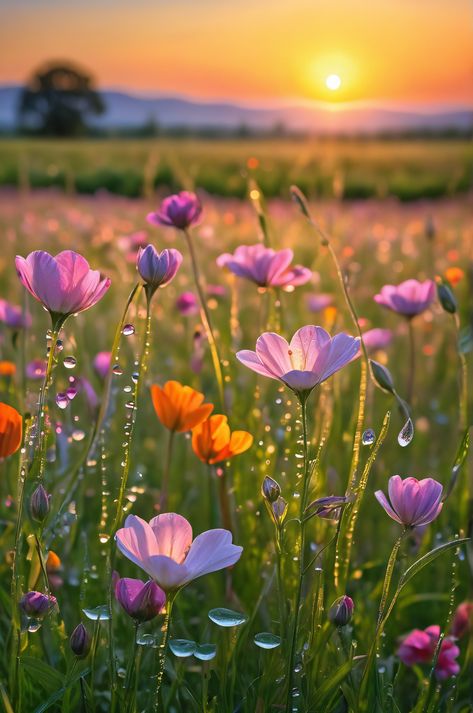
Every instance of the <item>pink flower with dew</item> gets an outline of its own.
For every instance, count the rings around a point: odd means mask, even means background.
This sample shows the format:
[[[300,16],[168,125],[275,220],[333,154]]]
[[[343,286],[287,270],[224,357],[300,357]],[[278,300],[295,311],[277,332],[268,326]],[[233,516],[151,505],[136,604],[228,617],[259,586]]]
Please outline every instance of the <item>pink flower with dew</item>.
[[[416,629],[414,630],[404,638],[398,649],[397,654],[403,663],[408,666],[426,663],[430,663],[433,659],[438,643],[440,635],[440,627],[437,625],[432,625],[424,630]],[[435,675],[438,680],[444,680],[459,673],[460,667],[456,660],[460,652],[453,639],[446,637],[442,642],[435,670]]]
[[[267,377],[279,380],[297,393],[310,391],[345,366],[359,355],[360,339],[341,333],[332,338],[322,327],[309,325],[297,330],[289,344],[283,337],[271,332],[263,333],[256,342],[256,351],[244,350],[237,352],[236,356],[239,361],[252,370]]]
[[[374,328],[363,333],[363,341],[368,351],[373,351],[385,349],[391,344],[393,337],[392,331],[388,329]]]
[[[140,275],[146,285],[150,287],[153,293],[158,287],[163,287],[171,282],[175,276],[182,262],[183,256],[177,249],[164,249],[160,254],[153,245],[147,245],[144,249],[140,248],[137,259],[137,268]]]
[[[93,361],[93,366],[97,374],[103,379],[105,379],[111,367],[111,363],[112,353],[108,351],[101,351],[96,354]]]
[[[136,621],[143,622],[151,620],[161,612],[166,602],[166,596],[163,590],[153,581],[144,582],[138,579],[126,578],[120,578],[115,572],[114,583],[114,587],[115,597],[127,614]]]
[[[242,245],[237,248],[233,254],[227,253],[222,254],[217,260],[217,265],[228,269],[237,276],[251,281],[261,287],[276,287],[289,288],[305,284],[312,278],[312,271],[300,265],[290,266],[293,259],[293,251],[289,249],[275,251],[260,244],[250,246]]]
[[[86,310],[96,304],[103,296],[109,288],[111,283],[110,279],[103,276],[99,271],[91,270],[86,259],[74,251],[66,250],[54,257],[44,251],[34,251],[25,258],[17,256],[15,262],[18,275],[22,283],[35,299],[42,303],[54,318],[63,317]]]
[[[389,479],[388,488],[389,501],[381,490],[375,491],[375,497],[390,517],[400,524],[411,527],[423,526],[433,521],[439,514],[442,508],[442,502],[443,486],[437,481],[431,478],[419,480],[413,477],[408,477],[403,480],[399,475],[394,475]]]
[[[123,554],[142,569],[166,592],[177,591],[196,578],[235,564],[241,556],[242,547],[232,544],[232,533],[224,529],[215,529],[204,532],[193,539],[192,527],[184,517],[174,513],[164,513],[151,519],[149,523],[134,515],[127,516],[124,528],[118,530],[115,537],[118,547]]]
[[[196,296],[193,292],[188,291],[181,294],[177,299],[175,305],[179,312],[184,316],[191,316],[199,313],[199,304],[198,300]]]
[[[27,312],[24,312],[20,306],[14,305],[3,299],[0,299],[0,322],[3,322],[7,326],[15,330],[29,328],[32,323],[31,315]]]
[[[414,279],[409,279],[396,286],[392,285],[386,285],[381,289],[380,293],[374,296],[374,300],[379,304],[393,311],[408,317],[413,317],[423,312],[430,307],[435,298],[436,292],[435,283],[431,280],[420,282]]]
[[[202,212],[202,207],[198,198],[194,192],[183,191],[179,193],[171,195],[163,200],[158,211],[154,212],[148,214],[147,219],[148,223],[159,226],[167,226],[174,227],[181,230],[185,230],[198,222]]]

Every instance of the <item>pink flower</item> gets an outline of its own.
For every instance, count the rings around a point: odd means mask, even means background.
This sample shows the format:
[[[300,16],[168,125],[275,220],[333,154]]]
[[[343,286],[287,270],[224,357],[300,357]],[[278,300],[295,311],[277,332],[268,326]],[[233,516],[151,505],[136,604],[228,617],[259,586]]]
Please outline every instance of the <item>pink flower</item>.
[[[115,597],[125,611],[129,616],[137,621],[142,622],[149,621],[162,611],[166,601],[166,597],[164,591],[153,581],[144,582],[138,579],[126,578],[120,578],[116,575],[114,585]]]
[[[42,619],[53,609],[57,606],[57,601],[54,596],[46,594],[33,590],[24,594],[20,600],[19,604],[20,608],[27,617],[38,619]]]
[[[307,306],[310,311],[317,313],[322,311],[332,304],[333,300],[333,296],[329,294],[325,293],[321,293],[317,294],[309,294],[307,297]]]
[[[298,330],[292,338],[290,344],[282,337],[272,332],[263,333],[257,340],[255,352],[248,350],[239,351],[236,355],[239,361],[257,373],[281,381],[295,392],[308,392],[328,378],[359,355],[359,339],[342,333],[332,337],[321,327],[309,325]]]
[[[379,304],[408,317],[412,317],[425,311],[434,301],[436,292],[435,283],[431,280],[420,282],[414,279],[409,279],[396,286],[390,285],[386,285],[382,288],[380,293],[375,295],[374,300]]]
[[[189,316],[197,314],[199,311],[199,303],[196,296],[193,292],[184,292],[177,298],[176,303],[176,307],[180,313],[184,316]]]
[[[374,351],[387,348],[391,342],[393,337],[392,331],[388,329],[374,328],[363,333],[363,341],[368,351]]]
[[[108,351],[102,351],[97,353],[93,361],[93,366],[98,375],[103,379],[105,379],[110,369],[111,365],[111,361],[112,353]]]
[[[293,257],[293,251],[289,249],[275,251],[260,244],[250,246],[242,245],[235,250],[234,254],[226,253],[222,254],[217,260],[218,267],[226,267],[235,275],[249,280],[261,287],[295,287],[306,283],[311,279],[312,273],[309,269],[299,265],[290,267]]]
[[[166,286],[175,276],[182,262],[183,256],[177,249],[165,249],[159,254],[153,245],[147,245],[146,248],[140,248],[137,260],[137,268],[140,275],[146,284],[154,292],[157,288]]]
[[[415,629],[404,638],[397,652],[397,654],[403,663],[409,666],[425,663],[430,663],[433,659],[440,635],[440,627],[437,625],[433,625],[423,630]],[[446,637],[442,642],[435,670],[435,675],[438,680],[444,680],[459,673],[460,667],[456,660],[460,653],[459,649],[451,638]]]
[[[21,307],[10,303],[6,300],[0,298],[0,322],[4,323],[9,327],[16,330],[30,327],[32,322],[30,314],[23,311]]]
[[[27,378],[34,380],[39,379],[44,379],[46,372],[46,364],[45,360],[41,359],[35,359],[27,364],[26,369],[26,374]]]
[[[123,554],[146,572],[165,592],[178,590],[193,580],[205,574],[217,571],[236,563],[242,554],[242,547],[232,544],[232,533],[223,529],[209,530],[197,536],[194,540],[190,523],[183,517],[174,513],[164,513],[153,518],[149,523],[136,516],[131,515],[127,517],[124,528],[119,530],[115,535],[118,547]]]
[[[464,601],[457,608],[452,622],[451,631],[452,636],[456,638],[460,638],[470,631],[473,631],[473,602],[469,601]]]
[[[202,207],[198,198],[194,193],[186,191],[181,192],[170,196],[164,199],[159,210],[148,214],[147,221],[151,224],[161,226],[170,226],[181,230],[185,230],[192,225],[198,222],[202,211]]]
[[[407,477],[403,481],[399,475],[394,475],[389,480],[388,489],[389,501],[381,490],[375,491],[375,497],[390,517],[400,524],[412,527],[425,525],[433,521],[439,514],[443,505],[441,501],[443,490],[443,486],[431,477],[419,480],[413,477]]]
[[[18,275],[22,283],[35,299],[42,303],[54,318],[63,317],[86,310],[98,302],[108,290],[111,282],[109,278],[105,278],[99,271],[91,270],[86,259],[77,253],[69,250],[61,251],[55,258],[45,251],[34,251],[25,258],[17,256],[15,261]]]

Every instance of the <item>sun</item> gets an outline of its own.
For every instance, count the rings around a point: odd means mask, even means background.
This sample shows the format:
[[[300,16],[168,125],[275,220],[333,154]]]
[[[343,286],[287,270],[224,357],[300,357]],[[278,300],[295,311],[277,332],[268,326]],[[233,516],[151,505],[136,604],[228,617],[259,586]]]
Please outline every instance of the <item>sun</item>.
[[[331,74],[326,77],[325,82],[326,87],[331,91],[337,91],[341,86],[342,82],[340,76],[336,74]]]

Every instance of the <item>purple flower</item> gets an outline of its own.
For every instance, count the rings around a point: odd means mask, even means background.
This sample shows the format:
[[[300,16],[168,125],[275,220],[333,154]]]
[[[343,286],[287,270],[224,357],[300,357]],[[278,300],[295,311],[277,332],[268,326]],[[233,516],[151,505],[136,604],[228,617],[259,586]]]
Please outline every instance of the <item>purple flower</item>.
[[[381,289],[380,293],[375,295],[374,300],[379,304],[393,311],[408,317],[412,317],[422,313],[431,305],[435,298],[436,291],[435,284],[432,280],[428,280],[421,282],[414,279],[409,279],[396,286],[390,285],[386,285]]]
[[[389,501],[381,490],[375,491],[375,497],[390,517],[402,525],[413,527],[425,525],[433,521],[439,514],[442,508],[442,500],[443,486],[431,477],[419,480],[413,477],[407,477],[403,481],[399,475],[394,475],[389,480],[388,487]]]
[[[198,198],[194,193],[186,191],[181,192],[170,196],[164,199],[158,211],[148,214],[147,221],[151,224],[159,226],[170,226],[181,230],[185,230],[192,225],[198,222],[202,212],[202,207]]]
[[[33,590],[24,594],[20,600],[19,605],[25,615],[30,618],[40,619],[45,617],[57,604],[57,601],[55,597],[51,595],[47,595]]]
[[[189,316],[193,315],[198,314],[199,310],[199,303],[197,298],[194,293],[190,292],[184,292],[177,298],[176,303],[176,307],[180,313],[184,316]]]
[[[393,336],[392,331],[388,329],[374,328],[363,333],[363,341],[368,351],[375,351],[387,348],[391,343]]]
[[[31,316],[28,312],[24,312],[20,306],[14,305],[3,299],[0,299],[0,322],[4,323],[9,327],[15,330],[29,328],[32,322]]]
[[[150,287],[152,294],[157,288],[166,286],[175,276],[182,262],[182,255],[177,249],[165,249],[159,254],[153,245],[147,245],[144,249],[140,248],[137,260],[137,268],[139,273],[146,285]]]
[[[163,590],[153,581],[144,582],[138,579],[126,578],[116,578],[114,588],[115,596],[117,600],[128,615],[135,620],[141,622],[149,621],[162,611],[166,601],[166,596]]]
[[[309,391],[332,375],[359,355],[359,339],[342,333],[332,337],[321,327],[309,325],[297,330],[289,344],[283,337],[271,332],[263,333],[256,342],[256,351],[244,350],[237,352],[236,356],[239,361],[257,373],[281,381],[297,393]]]
[[[30,509],[31,517],[36,521],[41,523],[45,521],[49,513],[50,507],[50,501],[51,495],[48,494],[42,484],[39,484],[31,496],[30,501]]]
[[[105,278],[99,271],[91,270],[86,259],[73,251],[67,250],[59,253],[55,258],[45,251],[34,251],[25,258],[17,256],[15,262],[18,275],[22,283],[35,299],[42,303],[55,319],[86,310],[98,302],[108,290],[111,282],[109,278]]]
[[[329,294],[323,293],[318,294],[309,294],[307,297],[307,305],[308,309],[312,312],[317,313],[322,311],[332,304],[333,300],[333,296]]]
[[[437,625],[432,625],[423,630],[415,629],[404,638],[397,652],[398,656],[405,665],[410,666],[425,663],[430,663],[433,659],[438,643],[440,636],[440,627]],[[451,637],[445,637],[442,642],[435,669],[435,675],[438,680],[444,680],[459,673],[460,667],[456,660],[460,653],[460,650]]]
[[[335,625],[339,627],[346,626],[352,618],[354,610],[354,602],[349,596],[343,595],[334,601],[329,610],[328,615],[329,620]]]
[[[293,259],[293,251],[289,249],[275,251],[260,244],[250,246],[242,245],[235,250],[234,254],[224,253],[217,260],[218,267],[225,267],[237,276],[250,280],[260,287],[280,287],[289,288],[305,284],[311,279],[312,273],[309,269],[299,265],[290,266]]]
[[[110,370],[112,353],[108,351],[102,351],[97,353],[93,361],[93,366],[98,375],[104,380]]]
[[[46,362],[41,359],[35,359],[27,364],[26,369],[26,374],[27,378],[34,380],[39,379],[44,379],[46,372]]]
[[[81,622],[74,630],[71,635],[69,641],[72,652],[79,658],[85,657],[89,653],[91,646],[91,638],[87,630]]]

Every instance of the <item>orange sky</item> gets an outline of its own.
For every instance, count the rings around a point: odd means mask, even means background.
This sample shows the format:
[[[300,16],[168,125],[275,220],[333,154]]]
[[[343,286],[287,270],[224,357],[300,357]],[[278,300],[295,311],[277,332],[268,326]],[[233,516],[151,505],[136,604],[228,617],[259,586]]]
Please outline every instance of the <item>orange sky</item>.
[[[92,71],[100,85],[213,99],[217,98],[251,102],[330,100],[345,101],[359,100],[393,104],[473,105],[473,10],[469,0],[0,0],[0,44],[2,51],[0,82],[21,82],[37,64],[52,58],[73,59]],[[340,91],[331,93],[324,85],[326,75],[338,73],[343,81]]]

